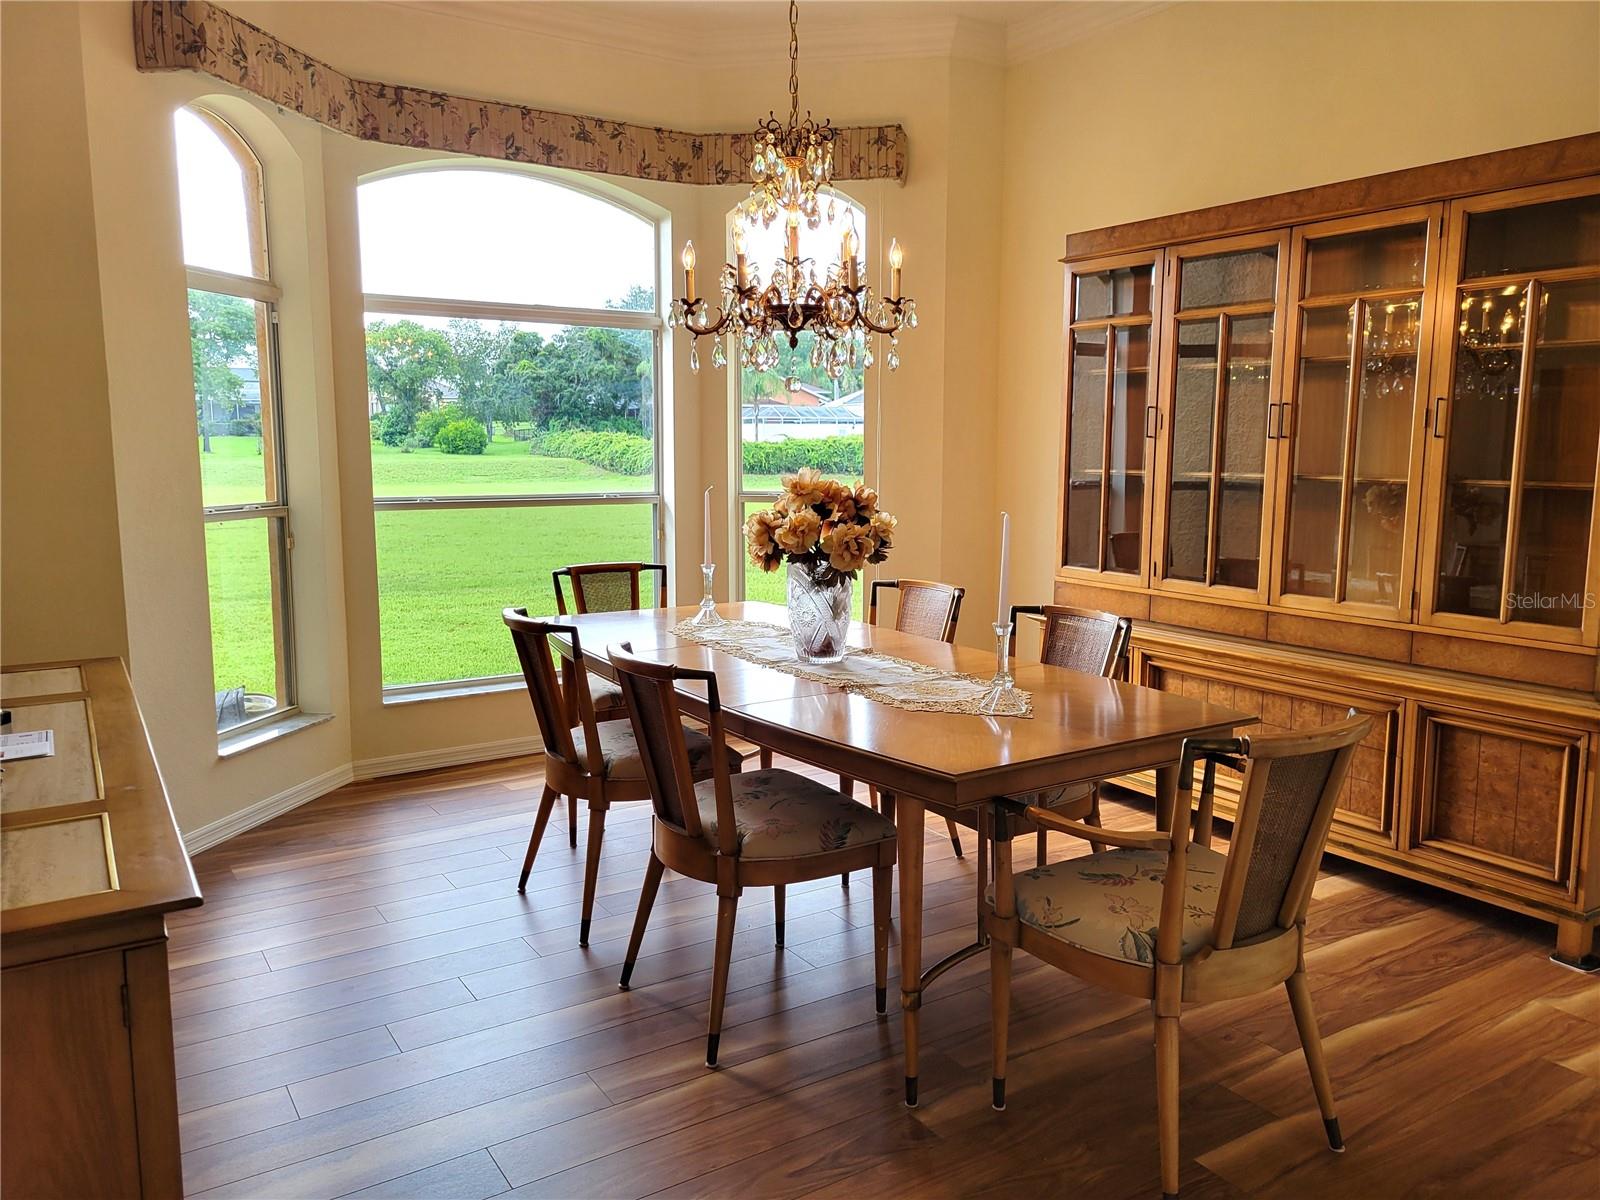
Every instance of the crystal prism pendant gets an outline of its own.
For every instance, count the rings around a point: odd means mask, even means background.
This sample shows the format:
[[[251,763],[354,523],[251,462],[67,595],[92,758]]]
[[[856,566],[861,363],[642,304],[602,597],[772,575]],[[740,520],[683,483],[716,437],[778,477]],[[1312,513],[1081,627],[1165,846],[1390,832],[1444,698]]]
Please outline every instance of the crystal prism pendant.
[[[692,372],[698,373],[700,365],[698,351],[698,338],[691,342],[691,344],[688,363]]]

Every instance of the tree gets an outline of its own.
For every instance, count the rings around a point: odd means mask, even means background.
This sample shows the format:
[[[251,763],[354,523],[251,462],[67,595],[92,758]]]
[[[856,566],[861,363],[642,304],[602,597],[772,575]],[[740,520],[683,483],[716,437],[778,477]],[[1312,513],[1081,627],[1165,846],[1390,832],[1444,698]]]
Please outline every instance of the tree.
[[[514,415],[504,412],[495,388],[495,371],[508,343],[517,334],[513,325],[457,318],[449,321],[446,332],[456,360],[456,378],[461,406],[484,425],[486,437],[492,441],[495,419],[515,419]]]
[[[491,388],[497,412],[503,420],[536,423],[537,399],[536,364],[548,344],[540,334],[527,330],[513,330],[500,347],[498,355],[491,369]]]
[[[562,330],[535,359],[514,369],[531,391],[535,423],[541,426],[601,429],[625,427],[637,421],[639,405],[638,369],[642,360],[636,341],[630,337],[631,332],[598,327],[570,327]]]
[[[247,364],[257,358],[255,304],[244,298],[191,289],[188,296],[196,417],[200,430],[203,452],[211,453],[211,427],[219,410],[234,414],[243,392],[243,381],[231,368]]]
[[[450,340],[441,332],[407,320],[392,323],[380,321],[368,327],[366,339],[369,386],[378,400],[387,427],[410,429],[418,412],[441,395],[446,384],[458,377],[458,364]]]

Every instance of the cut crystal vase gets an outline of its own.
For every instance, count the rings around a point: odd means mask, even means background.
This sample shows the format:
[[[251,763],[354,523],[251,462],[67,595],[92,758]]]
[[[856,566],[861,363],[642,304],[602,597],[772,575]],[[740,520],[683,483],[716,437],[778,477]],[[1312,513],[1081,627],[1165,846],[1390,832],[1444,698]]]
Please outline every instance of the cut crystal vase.
[[[841,661],[845,654],[851,614],[853,578],[834,575],[834,581],[822,582],[806,564],[791,562],[788,566],[787,594],[789,619],[797,660],[803,663],[829,664]]]

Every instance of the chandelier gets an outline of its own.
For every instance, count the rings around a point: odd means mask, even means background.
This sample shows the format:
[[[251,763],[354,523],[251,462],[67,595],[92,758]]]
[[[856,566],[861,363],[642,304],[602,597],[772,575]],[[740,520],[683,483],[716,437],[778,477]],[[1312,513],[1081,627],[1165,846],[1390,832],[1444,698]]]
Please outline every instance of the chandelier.
[[[789,4],[789,117],[786,126],[772,113],[755,131],[750,173],[753,183],[749,196],[737,207],[733,240],[736,262],[721,264],[717,286],[719,307],[714,318],[708,301],[696,293],[694,243],[688,241],[683,248],[684,296],[673,301],[668,316],[669,329],[681,326],[691,334],[690,369],[699,371],[699,337],[712,337],[712,366],[725,366],[724,334],[732,338],[739,363],[759,371],[772,371],[780,362],[780,341],[795,349],[803,332],[814,334],[809,362],[835,380],[848,370],[867,369],[874,361],[869,333],[889,336],[885,360],[891,372],[899,366],[898,331],[918,325],[914,300],[901,296],[902,249],[892,239],[889,253],[890,283],[887,297],[879,298],[862,282],[853,218],[841,236],[839,258],[818,278],[815,259],[800,257],[800,224],[814,231],[836,215],[836,195],[832,186],[834,129],[828,121],[819,122],[799,112],[797,2]],[[768,228],[781,218],[786,228],[786,253],[774,261],[766,284],[748,260],[741,223]]]

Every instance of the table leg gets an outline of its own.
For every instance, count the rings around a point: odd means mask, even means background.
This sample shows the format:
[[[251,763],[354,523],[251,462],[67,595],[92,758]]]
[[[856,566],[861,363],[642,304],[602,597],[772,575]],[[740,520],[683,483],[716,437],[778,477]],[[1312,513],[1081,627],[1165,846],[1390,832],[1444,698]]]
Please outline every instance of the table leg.
[[[1166,832],[1171,829],[1176,806],[1179,766],[1176,762],[1158,767],[1156,771],[1155,806],[1156,824],[1158,831]]]
[[[922,918],[924,842],[924,805],[921,799],[910,795],[899,795],[892,800],[898,839],[897,862],[900,878],[900,914],[901,992],[905,1057],[905,1103],[909,1108],[917,1105],[918,1040],[921,992],[922,956]]]

